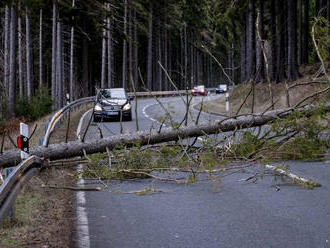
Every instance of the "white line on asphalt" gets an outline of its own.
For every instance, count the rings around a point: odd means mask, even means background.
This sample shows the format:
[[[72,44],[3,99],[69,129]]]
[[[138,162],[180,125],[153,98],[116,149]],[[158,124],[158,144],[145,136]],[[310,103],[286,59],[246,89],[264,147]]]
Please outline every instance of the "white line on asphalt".
[[[147,118],[154,122],[156,122],[160,124],[162,124],[161,122],[160,122],[157,120],[153,118],[149,115],[146,113],[146,109],[153,105],[157,105],[159,103],[151,103],[153,104],[149,104],[144,107],[142,111],[143,115]],[[166,124],[163,124],[164,127],[165,125],[166,127]]]
[[[77,239],[78,247],[81,248],[90,248],[90,244],[89,231],[88,220],[85,206],[86,204],[86,200],[85,193],[84,191],[81,191],[77,192]],[[82,164],[78,165],[79,180],[77,184],[80,185],[84,185],[84,180],[81,175],[82,168]]]

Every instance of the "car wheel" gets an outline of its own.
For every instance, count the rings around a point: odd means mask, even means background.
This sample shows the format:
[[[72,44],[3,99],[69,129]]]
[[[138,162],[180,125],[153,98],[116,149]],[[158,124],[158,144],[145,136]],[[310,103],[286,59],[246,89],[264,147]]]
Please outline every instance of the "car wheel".
[[[132,121],[132,113],[130,113],[130,115],[126,117],[127,122],[128,121]]]
[[[95,116],[93,118],[94,123],[95,122],[100,122],[100,118]]]

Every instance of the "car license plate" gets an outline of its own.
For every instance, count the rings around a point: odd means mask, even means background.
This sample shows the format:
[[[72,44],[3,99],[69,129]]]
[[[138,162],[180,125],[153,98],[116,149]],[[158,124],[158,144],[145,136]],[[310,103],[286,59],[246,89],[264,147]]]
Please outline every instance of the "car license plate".
[[[113,115],[111,116],[115,115],[118,115],[118,112],[117,111],[113,111],[111,112],[107,112],[107,115]]]

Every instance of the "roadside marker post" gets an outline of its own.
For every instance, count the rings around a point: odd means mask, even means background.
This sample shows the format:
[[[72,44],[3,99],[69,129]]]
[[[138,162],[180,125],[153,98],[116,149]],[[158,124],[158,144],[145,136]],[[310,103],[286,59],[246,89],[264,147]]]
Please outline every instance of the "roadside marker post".
[[[226,96],[226,112],[229,112],[229,93],[227,92],[225,96]]]
[[[20,135],[21,136],[17,137],[17,146],[21,151],[21,159],[23,160],[29,157],[29,129],[28,125],[24,124],[25,123],[20,123]]]

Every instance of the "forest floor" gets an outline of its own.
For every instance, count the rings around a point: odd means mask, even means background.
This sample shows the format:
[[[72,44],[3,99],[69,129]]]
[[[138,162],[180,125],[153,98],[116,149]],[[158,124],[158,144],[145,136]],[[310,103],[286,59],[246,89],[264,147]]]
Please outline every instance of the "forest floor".
[[[305,98],[330,86],[324,75],[320,75],[318,67],[314,66],[307,66],[300,68],[300,73],[304,76],[293,82],[281,82],[276,84],[272,84],[272,89],[275,109],[279,109],[288,107],[286,86],[287,88],[293,87],[289,90],[289,105],[292,107]],[[251,113],[252,105],[251,83],[244,83],[236,86],[230,94],[229,99],[230,107],[230,111],[228,114],[225,109],[225,97],[221,97],[213,101],[204,102],[203,111],[215,114],[224,115],[235,115],[240,108],[239,114],[244,114]],[[271,106],[272,106],[270,98],[269,87],[267,83],[260,83],[255,85],[255,94],[254,113],[261,113],[267,110],[271,110]],[[310,98],[302,104],[319,102],[318,103],[329,101],[330,97],[330,90],[324,93],[311,98]],[[330,63],[327,63],[328,72],[330,70]],[[195,108],[199,110],[201,105],[197,105]]]
[[[15,203],[15,218],[12,220],[7,219],[4,225],[0,229],[0,247],[6,248],[27,247],[39,248],[61,247],[59,248],[73,247],[73,243],[75,216],[73,212],[74,194],[72,191],[65,189],[57,189],[47,187],[49,186],[74,186],[77,178],[76,173],[73,168],[62,167],[44,169],[43,171],[29,181],[18,196]],[[68,136],[68,141],[76,140],[75,134],[81,115],[91,106],[85,106],[71,114]],[[38,125],[31,141],[31,146],[38,146],[38,139],[44,135],[44,125],[49,119],[51,114],[35,122],[29,123],[30,130]],[[65,140],[68,119],[66,118],[52,136],[50,143],[59,143]],[[11,137],[16,137],[19,132],[19,124],[16,123],[13,130],[9,133]],[[13,149],[11,142],[7,139],[4,146],[5,149]],[[12,120],[11,122],[19,122],[19,120]]]

